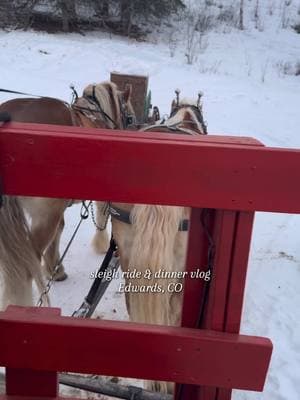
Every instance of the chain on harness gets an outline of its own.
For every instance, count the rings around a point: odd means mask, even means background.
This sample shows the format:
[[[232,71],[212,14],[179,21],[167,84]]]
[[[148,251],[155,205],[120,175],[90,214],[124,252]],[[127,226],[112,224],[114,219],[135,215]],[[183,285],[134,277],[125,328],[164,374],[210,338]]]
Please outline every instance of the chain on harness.
[[[63,253],[57,263],[49,279],[48,280],[44,290],[40,295],[40,296],[37,302],[37,307],[41,307],[43,305],[44,299],[48,294],[51,288],[54,281],[55,277],[58,272],[60,267],[77,233],[82,222],[82,221],[87,219],[89,215],[89,208],[91,204],[91,200],[87,206],[83,200],[82,203],[80,214],[80,219],[67,245]]]
[[[113,275],[115,271],[119,268],[120,262],[119,258],[116,253],[117,246],[112,236],[110,241],[110,245],[102,263],[96,274],[96,277],[88,293],[80,307],[72,313],[72,317],[87,318],[91,316],[99,303],[111,281],[109,277]],[[76,235],[83,220],[86,220],[91,215],[94,224],[98,230],[103,231],[106,227],[109,215],[109,203],[104,203],[101,213],[106,217],[104,223],[99,226],[96,221],[93,208],[93,203],[91,200],[87,205],[83,200],[80,213],[80,219],[62,255],[56,265],[46,285],[45,289],[41,294],[37,303],[38,308],[43,305],[44,298],[48,295],[60,266],[64,259]]]
[[[96,221],[96,218],[93,203],[92,201],[90,208],[92,221],[97,230],[101,231],[101,232],[105,230],[107,226],[108,221],[110,214],[110,202],[105,202],[102,207],[101,212],[101,213],[104,217],[104,221],[100,224]]]

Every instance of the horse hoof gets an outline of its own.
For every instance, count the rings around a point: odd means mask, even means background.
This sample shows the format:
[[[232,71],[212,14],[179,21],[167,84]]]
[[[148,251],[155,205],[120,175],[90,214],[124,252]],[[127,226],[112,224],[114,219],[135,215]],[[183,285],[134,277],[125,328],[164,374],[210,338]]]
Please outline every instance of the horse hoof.
[[[61,273],[60,271],[55,275],[54,280],[58,282],[66,280],[68,277],[67,273],[63,271]]]

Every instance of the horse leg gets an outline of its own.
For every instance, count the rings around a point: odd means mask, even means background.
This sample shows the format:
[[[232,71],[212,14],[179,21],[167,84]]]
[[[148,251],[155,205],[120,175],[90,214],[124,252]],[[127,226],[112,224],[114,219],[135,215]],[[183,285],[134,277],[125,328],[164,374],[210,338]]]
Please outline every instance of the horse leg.
[[[63,212],[49,214],[43,221],[33,221],[31,230],[33,242],[38,255],[41,260],[46,249],[46,256],[44,259],[44,265],[48,279],[52,274],[57,263],[59,259],[59,254],[58,250],[59,244],[59,239],[62,232],[58,233],[58,230],[62,230],[64,224],[60,224],[63,217]],[[58,269],[55,275],[54,280],[64,280],[67,276],[64,270],[64,266],[61,264]]]
[[[97,226],[96,228],[96,232],[93,239],[92,244],[94,250],[97,254],[101,254],[106,253],[109,247],[109,239],[108,234],[105,228],[102,230],[98,228],[103,228],[106,223],[107,216],[105,215],[104,211],[106,204],[105,202],[95,202],[96,206],[96,208],[95,221]]]
[[[54,269],[58,263],[60,259],[60,255],[59,248],[61,235],[63,231],[65,225],[64,216],[62,216],[58,225],[55,236],[50,244],[47,248],[44,254],[44,260],[47,270],[48,274],[51,275]],[[67,274],[64,269],[63,263],[60,263],[57,272],[53,278],[57,281],[62,281],[67,278]]]
[[[59,241],[64,224],[63,220],[63,214],[68,204],[68,200],[60,199],[36,198],[26,198],[22,197],[22,203],[24,207],[29,214],[32,220],[31,227],[32,240],[37,254],[40,260],[42,260],[45,251],[48,250],[46,257],[44,261],[47,276],[50,277],[59,259]],[[54,280],[64,280],[67,276],[65,273],[63,265],[61,265],[58,270]]]

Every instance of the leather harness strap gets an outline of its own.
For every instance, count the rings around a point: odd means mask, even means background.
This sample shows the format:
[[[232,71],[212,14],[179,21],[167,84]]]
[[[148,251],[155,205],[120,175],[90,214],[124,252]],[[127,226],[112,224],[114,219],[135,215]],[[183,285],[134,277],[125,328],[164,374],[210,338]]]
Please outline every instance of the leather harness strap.
[[[111,217],[116,219],[121,222],[132,225],[132,222],[130,216],[130,212],[120,208],[110,203],[109,206],[109,210]],[[188,231],[189,227],[189,220],[187,219],[182,219],[179,224],[178,231]]]

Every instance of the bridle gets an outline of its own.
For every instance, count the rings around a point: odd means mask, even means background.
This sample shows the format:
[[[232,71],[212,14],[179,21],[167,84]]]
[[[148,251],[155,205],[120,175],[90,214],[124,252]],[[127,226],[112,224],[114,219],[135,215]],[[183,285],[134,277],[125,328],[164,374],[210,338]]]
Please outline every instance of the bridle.
[[[122,127],[118,126],[120,125],[104,111],[96,95],[96,85],[92,85],[92,94],[88,95],[84,94],[82,97],[96,109],[90,109],[90,108],[77,105],[76,102],[79,98],[77,93],[73,87],[70,88],[73,90],[73,97],[72,108],[77,111],[81,112],[85,115],[85,112],[92,113],[99,113],[103,117],[104,121],[108,122],[108,121],[112,123],[114,129],[119,129],[121,128],[126,129],[135,122],[135,118],[134,114],[129,114],[126,103],[123,96],[122,92],[118,92],[118,96],[120,111],[121,115]]]
[[[158,124],[153,125],[143,128],[142,131],[164,131],[177,134],[184,134],[191,135],[195,136],[201,134],[207,135],[207,125],[205,121],[204,122],[201,100],[203,93],[201,92],[198,93],[198,97],[196,105],[190,104],[180,103],[179,99],[179,95],[180,91],[177,89],[175,90],[176,96],[176,100],[173,101],[172,105],[172,109],[170,115],[167,120],[165,118]],[[181,121],[172,124],[168,123],[179,111],[186,108],[192,110],[198,122],[192,121],[186,121],[190,124],[195,124],[196,129],[195,130],[181,126],[185,121]],[[199,130],[198,123],[201,125]]]
[[[125,102],[123,92],[119,92],[118,99],[119,99],[119,103],[121,114],[121,118],[123,125],[124,129],[126,129],[130,126],[134,125],[136,121],[136,119],[134,113],[130,114],[128,111],[127,103]]]
[[[202,106],[197,104],[197,106],[193,105],[185,104],[177,104],[171,111],[169,119],[175,116],[181,109],[188,108],[192,109],[202,129],[201,135],[202,134],[207,135],[207,125],[203,117]],[[198,134],[198,132],[191,130],[186,129],[188,128],[180,128],[178,129],[187,132],[192,132],[192,134]],[[182,121],[179,123],[183,123],[186,121]],[[197,125],[195,121],[194,123],[196,125]],[[191,121],[188,122],[191,123]]]

